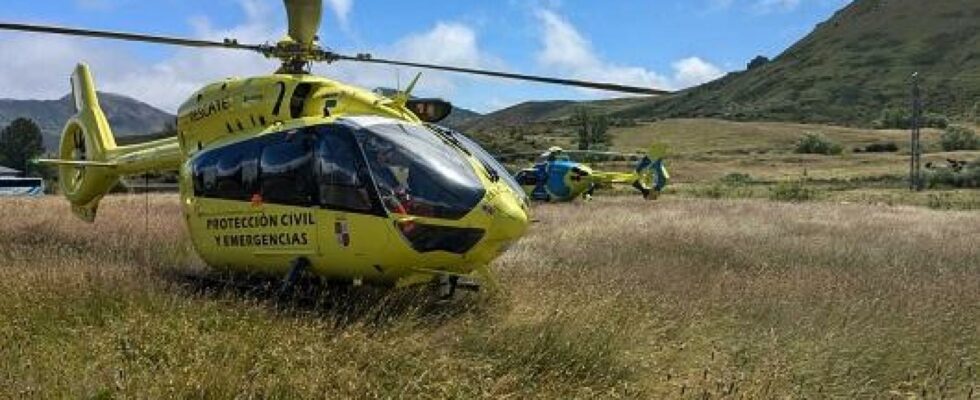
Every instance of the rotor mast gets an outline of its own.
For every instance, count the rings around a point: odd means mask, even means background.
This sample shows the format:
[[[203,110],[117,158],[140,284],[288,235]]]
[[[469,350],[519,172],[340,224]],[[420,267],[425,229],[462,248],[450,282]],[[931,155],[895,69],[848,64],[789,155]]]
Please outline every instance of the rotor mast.
[[[288,23],[288,35],[276,45],[275,50],[265,56],[278,58],[283,62],[278,73],[298,74],[309,73],[312,62],[320,61],[318,55],[326,53],[317,43],[318,39],[317,33],[321,24],[322,10],[322,0],[283,0],[286,8]]]

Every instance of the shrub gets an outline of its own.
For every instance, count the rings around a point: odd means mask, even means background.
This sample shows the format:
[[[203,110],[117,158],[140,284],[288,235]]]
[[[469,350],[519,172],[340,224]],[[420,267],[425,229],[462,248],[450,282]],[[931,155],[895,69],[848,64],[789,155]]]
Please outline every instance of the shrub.
[[[697,186],[691,190],[691,194],[697,197],[717,199],[724,198],[748,198],[753,197],[754,191],[748,186],[752,181],[751,175],[743,173],[733,172],[724,176],[717,182],[702,186]]]
[[[912,119],[908,110],[903,108],[898,108],[894,109],[887,109],[883,110],[878,120],[873,121],[873,127],[876,129],[910,129],[912,126]],[[945,115],[934,113],[925,113],[921,118],[920,127],[944,129],[949,126],[949,119]]]
[[[807,133],[799,140],[794,151],[801,154],[817,154],[834,155],[842,153],[842,147],[838,144],[819,134]]]
[[[979,159],[959,169],[947,168],[938,168],[925,171],[925,177],[929,187],[934,188],[940,186],[950,186],[964,188],[980,188],[980,159]]]
[[[719,199],[725,197],[725,195],[729,190],[725,185],[719,184],[712,184],[707,186],[695,188],[691,193],[696,197],[700,197],[714,199]]]
[[[798,180],[800,181],[781,182],[770,188],[769,199],[776,201],[799,202],[814,200],[819,196],[817,190],[807,187],[804,180]]]
[[[695,197],[715,199],[730,198],[750,198],[754,197],[754,191],[749,187],[739,185],[735,185],[727,183],[714,183],[704,186],[699,186],[692,189],[690,193]]]
[[[753,180],[750,175],[743,173],[734,172],[728,174],[721,178],[721,182],[729,185],[736,186],[741,186],[749,183]]]
[[[930,113],[924,114],[922,125],[923,127],[945,129],[949,126],[949,120],[945,115]]]
[[[964,126],[949,126],[942,134],[940,138],[941,147],[946,151],[969,150],[975,150],[980,149],[980,139],[973,130]]]
[[[898,152],[898,145],[894,142],[890,141],[888,142],[874,143],[867,146],[862,149],[865,152],[873,153],[874,152]]]

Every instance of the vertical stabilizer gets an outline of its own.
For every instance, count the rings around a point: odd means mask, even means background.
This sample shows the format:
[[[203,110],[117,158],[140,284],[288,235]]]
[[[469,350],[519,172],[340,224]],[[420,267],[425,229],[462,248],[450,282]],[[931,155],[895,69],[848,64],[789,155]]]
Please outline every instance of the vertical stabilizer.
[[[135,174],[151,171],[176,169],[182,157],[176,137],[130,146],[118,147],[107,119],[100,106],[94,81],[87,65],[79,63],[71,77],[72,96],[76,113],[67,122],[62,133],[58,159],[40,161],[58,166],[61,191],[71,204],[73,212],[80,218],[89,222],[94,221],[99,202],[117,183],[121,174]]]

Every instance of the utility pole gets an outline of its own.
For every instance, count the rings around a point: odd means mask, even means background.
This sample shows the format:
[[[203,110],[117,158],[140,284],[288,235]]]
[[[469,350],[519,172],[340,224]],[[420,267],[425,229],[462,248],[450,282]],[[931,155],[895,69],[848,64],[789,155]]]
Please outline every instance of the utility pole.
[[[921,169],[921,157],[922,153],[921,142],[921,132],[920,132],[922,112],[922,105],[921,94],[919,86],[919,75],[916,71],[912,76],[912,104],[910,142],[910,168],[909,189],[913,191],[921,191],[923,188]]]

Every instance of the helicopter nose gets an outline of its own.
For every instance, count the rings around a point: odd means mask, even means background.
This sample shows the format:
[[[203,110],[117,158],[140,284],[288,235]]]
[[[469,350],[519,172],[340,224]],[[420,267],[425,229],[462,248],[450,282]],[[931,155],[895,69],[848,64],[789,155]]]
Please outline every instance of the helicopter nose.
[[[507,242],[511,242],[522,236],[527,230],[529,218],[526,205],[515,196],[509,194],[497,196],[492,203],[495,210],[493,214],[493,219],[488,233],[488,237],[495,241]]]

